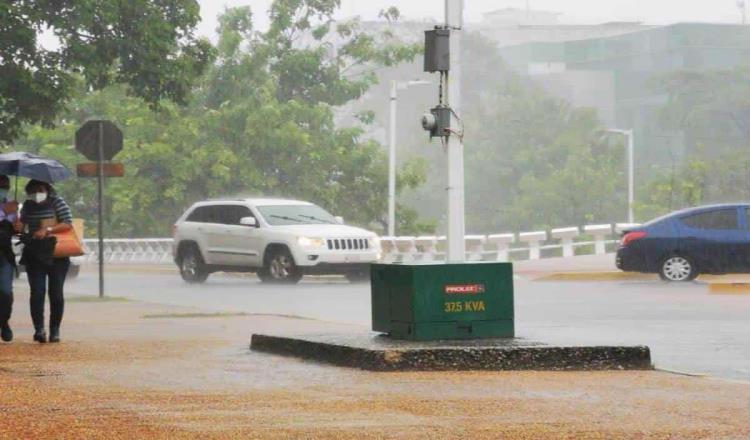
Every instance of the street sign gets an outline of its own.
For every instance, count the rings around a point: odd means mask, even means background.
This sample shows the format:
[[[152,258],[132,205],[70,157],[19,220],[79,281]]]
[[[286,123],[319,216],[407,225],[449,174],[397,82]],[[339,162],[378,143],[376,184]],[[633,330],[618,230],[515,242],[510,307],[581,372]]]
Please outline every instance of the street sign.
[[[77,168],[79,177],[97,177],[97,196],[98,202],[97,213],[99,276],[99,296],[104,297],[104,193],[105,177],[122,177],[124,173],[124,168],[122,164],[111,164],[105,162],[111,160],[123,147],[123,133],[113,122],[105,120],[90,120],[75,132],[75,148],[87,158],[96,162],[92,164],[80,164]]]
[[[99,176],[99,163],[94,162],[92,163],[81,163],[77,165],[77,176],[80,178],[90,178]],[[104,163],[102,165],[104,177],[124,177],[124,165],[121,163]]]
[[[107,120],[90,120],[77,130],[75,136],[75,148],[88,159],[94,161],[103,160],[107,161],[112,159],[123,147],[123,133],[115,124]],[[98,157],[101,150],[103,157]]]

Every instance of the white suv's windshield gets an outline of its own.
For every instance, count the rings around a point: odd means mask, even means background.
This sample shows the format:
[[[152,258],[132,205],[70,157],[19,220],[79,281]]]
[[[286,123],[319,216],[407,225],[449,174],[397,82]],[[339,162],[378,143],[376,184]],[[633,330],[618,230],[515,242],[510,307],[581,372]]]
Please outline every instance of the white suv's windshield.
[[[336,220],[333,216],[322,208],[315,205],[276,205],[272,206],[261,206],[257,207],[261,214],[268,224],[275,226],[302,224],[335,224]]]

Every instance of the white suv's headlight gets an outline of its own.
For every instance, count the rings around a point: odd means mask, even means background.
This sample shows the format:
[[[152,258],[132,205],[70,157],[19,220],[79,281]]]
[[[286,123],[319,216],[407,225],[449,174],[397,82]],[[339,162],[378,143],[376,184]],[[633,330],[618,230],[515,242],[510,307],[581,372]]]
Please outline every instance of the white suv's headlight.
[[[299,245],[303,247],[314,248],[318,247],[322,247],[325,243],[323,239],[319,238],[299,237],[297,239]]]

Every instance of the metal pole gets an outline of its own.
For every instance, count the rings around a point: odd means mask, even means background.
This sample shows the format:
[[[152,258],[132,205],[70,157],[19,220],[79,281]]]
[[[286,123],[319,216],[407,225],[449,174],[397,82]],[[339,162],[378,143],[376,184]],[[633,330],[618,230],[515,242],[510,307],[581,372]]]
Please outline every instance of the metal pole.
[[[99,296],[101,299],[104,295],[104,248],[103,217],[104,165],[104,155],[103,151],[104,137],[104,124],[101,120],[99,124],[98,161],[98,189],[97,193],[98,201],[98,246],[99,280]]]
[[[628,139],[628,223],[634,223],[634,215],[633,211],[634,203],[634,132],[632,129],[626,131]]]
[[[394,79],[391,83],[390,101],[389,150],[388,200],[388,235],[392,237],[395,236],[396,230],[395,209],[396,187],[396,123],[397,101],[397,83]]]
[[[464,170],[464,150],[462,137],[454,133],[449,137],[447,155],[447,165],[448,183],[447,187],[448,205],[448,219],[447,262],[464,262],[466,257],[465,252]],[[462,123],[455,115],[460,114],[461,102],[460,90],[461,84],[461,28],[463,21],[463,0],[446,0],[446,25],[452,28],[450,44],[451,64],[450,78],[447,94],[447,103],[455,112],[451,119],[451,128],[457,132],[463,131]]]

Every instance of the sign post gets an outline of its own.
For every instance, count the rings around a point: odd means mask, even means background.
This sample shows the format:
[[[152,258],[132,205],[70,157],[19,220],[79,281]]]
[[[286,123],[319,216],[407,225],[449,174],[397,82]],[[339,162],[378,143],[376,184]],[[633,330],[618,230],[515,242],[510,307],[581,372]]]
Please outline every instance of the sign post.
[[[75,139],[76,150],[83,154],[89,160],[96,161],[97,192],[98,242],[99,297],[104,297],[104,235],[103,212],[105,176],[122,176],[122,166],[119,167],[119,172],[105,172],[117,167],[108,166],[105,170],[105,162],[110,160],[123,148],[123,135],[119,128],[109,120],[89,120],[76,132]],[[78,167],[78,177],[94,177],[91,172],[92,167],[81,163]]]
[[[103,172],[104,154],[103,150],[104,140],[104,124],[100,122],[98,125],[98,167],[97,194],[98,218],[97,222],[98,238],[98,261],[99,283],[99,296],[101,299],[104,295],[104,248],[103,225],[103,205],[104,177]]]

